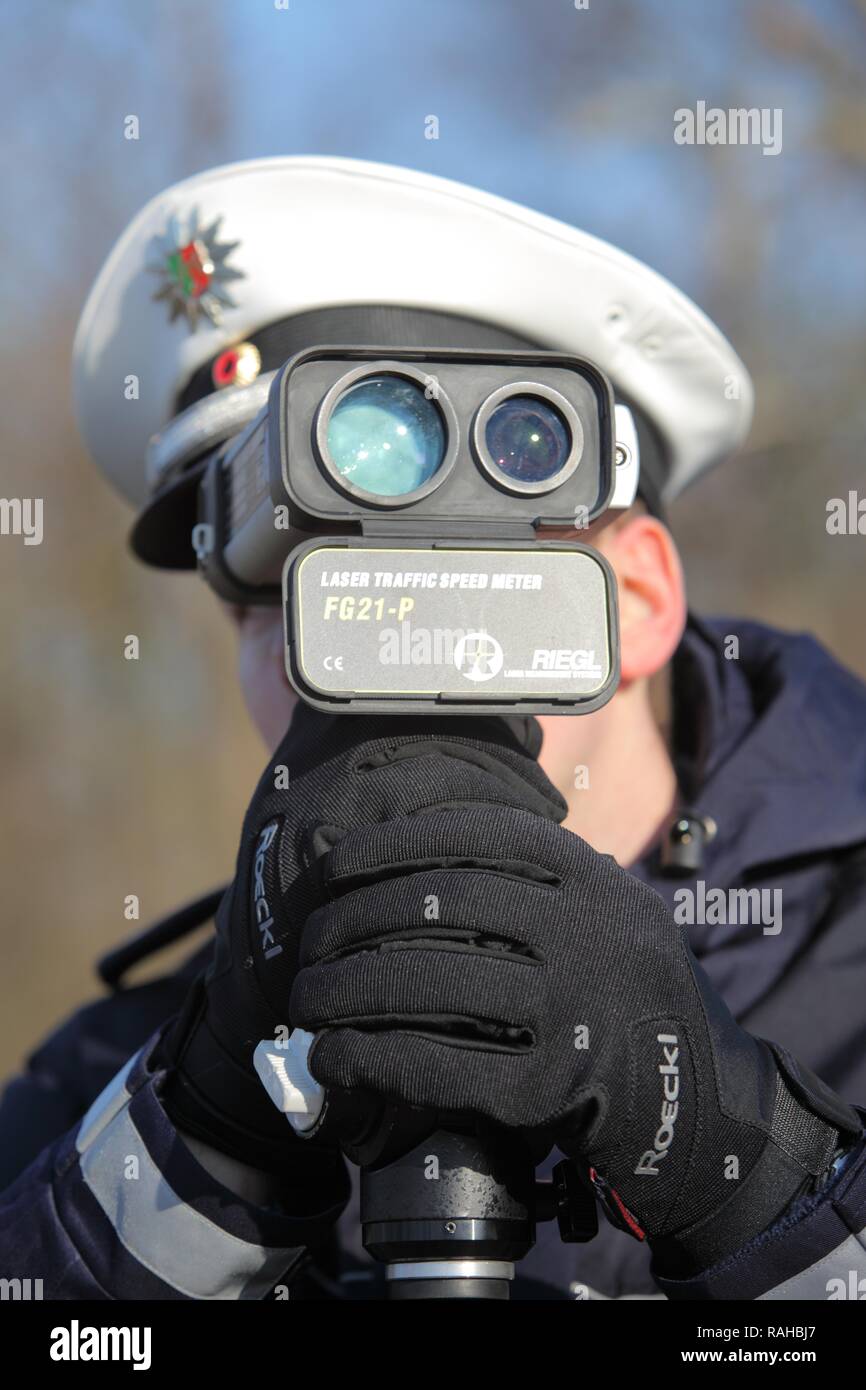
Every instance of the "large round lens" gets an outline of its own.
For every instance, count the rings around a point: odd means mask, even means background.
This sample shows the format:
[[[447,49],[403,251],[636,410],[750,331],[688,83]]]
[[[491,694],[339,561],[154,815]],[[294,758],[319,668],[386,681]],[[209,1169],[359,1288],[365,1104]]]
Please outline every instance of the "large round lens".
[[[383,375],[363,378],[348,388],[335,404],[327,424],[327,448],[334,467],[347,482],[368,493],[389,497],[409,494],[427,483],[442,463],[446,448],[445,432],[440,411],[419,385],[400,377]]]
[[[494,408],[485,426],[485,444],[491,459],[507,477],[521,483],[537,483],[551,479],[561,470],[570,456],[572,445],[571,433],[565,419],[554,406],[540,398],[524,395],[514,395],[507,398]]]

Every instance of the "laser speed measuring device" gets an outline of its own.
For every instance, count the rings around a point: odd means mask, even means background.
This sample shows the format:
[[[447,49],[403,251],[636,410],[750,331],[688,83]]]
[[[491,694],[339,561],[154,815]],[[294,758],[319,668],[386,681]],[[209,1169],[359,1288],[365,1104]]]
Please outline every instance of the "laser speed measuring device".
[[[194,545],[204,577],[224,598],[237,603],[281,602],[284,608],[286,671],[304,701],[332,712],[475,712],[576,713],[597,709],[612,696],[619,674],[615,581],[607,561],[579,536],[610,509],[630,506],[640,472],[637,433],[628,408],[616,402],[607,377],[588,360],[562,353],[318,346],[298,353],[270,378],[266,401],[242,430],[212,453],[202,480]]]

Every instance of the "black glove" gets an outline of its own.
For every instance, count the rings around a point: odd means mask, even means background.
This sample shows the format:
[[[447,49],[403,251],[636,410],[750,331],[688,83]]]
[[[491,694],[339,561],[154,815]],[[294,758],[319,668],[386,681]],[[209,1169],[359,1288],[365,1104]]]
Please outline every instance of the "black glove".
[[[346,831],[395,817],[410,831],[418,812],[441,806],[522,808],[533,820],[562,818],[566,807],[535,761],[542,737],[535,721],[523,719],[380,719],[350,716],[326,716],[299,705],[287,735],[260,782],[245,819],[234,882],[216,914],[217,936],[212,964],[190,993],[185,1007],[164,1043],[163,1060],[170,1072],[162,1096],[175,1126],[250,1164],[280,1174],[288,1160],[319,1172],[314,1140],[300,1140],[273,1104],[253,1069],[252,1056],[258,1041],[278,1037],[297,1023],[288,1004],[297,969],[301,930],[311,911],[326,900],[319,856]]]
[[[736,1023],[694,959],[683,932],[657,894],[561,826],[512,806],[457,806],[352,830],[329,850],[322,869],[332,901],[313,912],[302,935],[302,966],[290,1000],[293,1021],[317,1035],[309,1054],[310,1070],[325,1087],[366,1088],[396,1102],[477,1116],[509,1128],[546,1130],[565,1152],[585,1160],[612,1216],[638,1236],[648,1235],[669,1269],[704,1268],[767,1226],[798,1191],[827,1169],[842,1131],[859,1132],[857,1115],[782,1051],[749,1035]]]

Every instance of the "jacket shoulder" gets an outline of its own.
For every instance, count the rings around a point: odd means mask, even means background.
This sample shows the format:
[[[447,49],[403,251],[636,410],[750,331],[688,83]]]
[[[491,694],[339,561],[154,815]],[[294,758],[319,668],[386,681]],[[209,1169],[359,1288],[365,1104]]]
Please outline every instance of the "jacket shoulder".
[[[181,1007],[193,973],[204,963],[205,953],[200,953],[174,973],[132,988],[120,989],[79,1009],[44,1039],[28,1057],[22,1072],[7,1083],[0,1102],[0,1190],[4,1189],[48,1145],[79,1121],[90,1105],[134,1052]]]

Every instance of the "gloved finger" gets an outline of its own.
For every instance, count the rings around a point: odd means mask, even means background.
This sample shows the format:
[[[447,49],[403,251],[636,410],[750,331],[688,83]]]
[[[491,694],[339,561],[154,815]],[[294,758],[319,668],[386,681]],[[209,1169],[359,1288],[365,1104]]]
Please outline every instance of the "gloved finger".
[[[347,720],[344,715],[324,713],[302,702],[295,708],[283,744],[292,743],[299,758],[307,754],[310,768],[318,766],[316,750],[325,750],[328,755],[360,743],[396,737],[393,719],[385,715],[361,715]],[[535,762],[541,750],[543,738],[540,726],[534,717],[523,715],[478,715],[467,717],[417,716],[400,716],[399,735],[413,738],[417,736],[447,736],[449,730],[464,737],[494,742]]]
[[[461,802],[498,803],[522,807],[538,816],[559,822],[566,812],[565,803],[536,762],[494,741],[482,744],[452,735],[447,737],[440,736],[409,739],[383,746],[368,747],[355,765],[356,774],[365,774],[365,785],[381,789],[394,813],[407,814],[416,809]]]
[[[489,718],[459,720],[402,718],[398,725],[380,718],[349,719],[326,716],[301,705],[296,713],[288,734],[275,755],[275,764],[287,766],[290,780],[314,767],[337,795],[331,818],[339,824],[339,804],[349,816],[346,793],[339,797],[339,786],[350,787],[349,801],[357,804],[368,820],[409,813],[422,807],[475,800],[521,805],[546,818],[560,821],[567,807],[526,746],[540,750],[540,735],[522,742],[514,726],[538,728],[534,720]]]
[[[304,925],[300,947],[300,965],[305,966],[354,950],[386,941],[424,939],[481,946],[492,954],[524,953],[536,960],[544,958],[544,946],[538,929],[557,889],[546,883],[508,876],[496,884],[494,870],[467,868],[431,868],[360,887],[316,909]]]
[[[496,806],[473,806],[426,812],[415,816],[392,818],[378,825],[364,825],[348,831],[334,844],[319,867],[323,880],[332,897],[386,877],[406,875],[430,868],[485,867],[516,878],[556,887],[568,876],[579,878],[582,859],[588,873],[600,857],[569,832],[520,808]]]
[[[411,940],[390,943],[301,970],[293,986],[289,1009],[293,1024],[313,1033],[324,1027],[355,1025],[373,1033],[400,1027],[469,1044],[524,1050],[535,1048],[543,1012],[545,983],[542,965],[528,957],[499,957],[478,947]]]
[[[543,1097],[543,1088],[536,1085],[537,1060],[531,1051],[491,1051],[455,1045],[445,1040],[399,1030],[372,1033],[355,1028],[343,1027],[320,1030],[307,1058],[313,1076],[324,1086],[345,1089],[362,1088],[399,1104],[485,1117],[501,1124],[531,1128],[546,1123],[543,1102],[534,1107],[533,1096]],[[519,1106],[511,1103],[511,1097],[520,1098]],[[579,1084],[575,1081],[574,1094],[579,1095]]]

